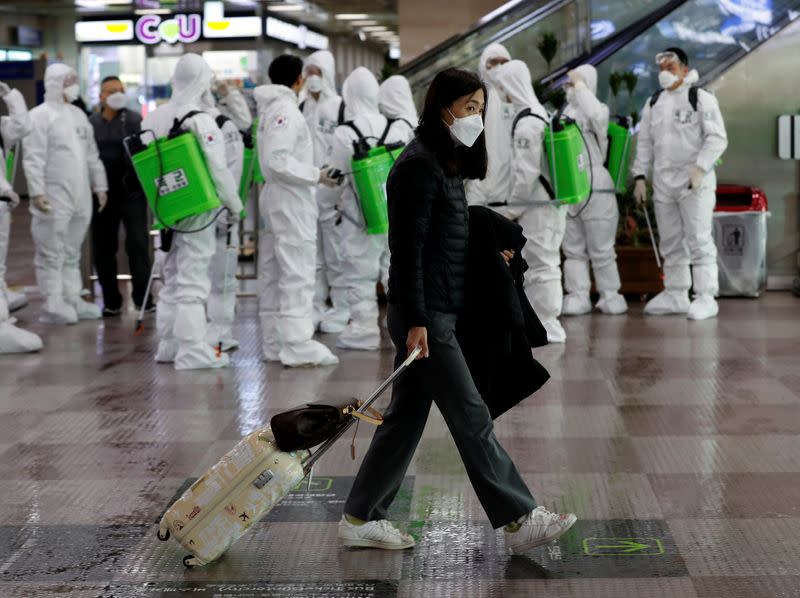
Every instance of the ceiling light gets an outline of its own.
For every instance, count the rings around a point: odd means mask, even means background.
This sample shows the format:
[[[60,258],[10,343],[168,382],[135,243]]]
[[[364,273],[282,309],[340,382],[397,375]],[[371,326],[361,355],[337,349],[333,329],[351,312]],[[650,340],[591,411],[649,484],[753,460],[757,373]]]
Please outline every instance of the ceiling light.
[[[378,22],[374,20],[362,20],[358,21],[351,21],[350,24],[354,26],[364,26],[377,25]]]
[[[336,14],[335,17],[338,20],[363,20],[368,18],[370,16],[367,14],[345,13],[340,14]]]
[[[385,26],[370,26],[366,27],[363,27],[362,30],[366,32],[379,32],[386,31],[389,29]]]
[[[266,8],[272,12],[297,12],[302,11],[305,9],[304,5],[298,4],[288,4],[284,5],[271,5]]]
[[[102,8],[106,6],[113,5],[127,5],[131,4],[131,0],[75,0],[75,5],[86,8]]]
[[[358,33],[358,37],[361,42],[362,40],[362,42],[366,40],[366,35],[363,31],[359,31]]]

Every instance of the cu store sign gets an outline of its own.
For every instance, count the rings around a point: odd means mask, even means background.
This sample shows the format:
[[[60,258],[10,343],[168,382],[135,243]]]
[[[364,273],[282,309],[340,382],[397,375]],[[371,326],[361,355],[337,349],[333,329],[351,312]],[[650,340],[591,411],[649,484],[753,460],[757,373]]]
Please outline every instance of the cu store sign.
[[[136,21],[135,30],[135,36],[140,42],[150,45],[157,44],[163,41],[170,44],[179,42],[188,44],[195,42],[200,38],[202,31],[202,19],[200,14],[178,14],[164,20],[159,15],[149,14],[141,17]]]

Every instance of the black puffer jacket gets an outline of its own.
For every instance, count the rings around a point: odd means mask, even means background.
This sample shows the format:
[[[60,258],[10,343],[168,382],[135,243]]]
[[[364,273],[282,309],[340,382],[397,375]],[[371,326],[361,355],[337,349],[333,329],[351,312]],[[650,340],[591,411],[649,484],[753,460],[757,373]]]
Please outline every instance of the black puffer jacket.
[[[429,326],[428,311],[458,313],[464,306],[468,237],[468,211],[463,182],[460,177],[446,175],[436,156],[416,137],[402,153],[392,169],[387,182],[389,221],[389,243],[391,255],[388,298],[390,303],[400,305],[411,325]]]

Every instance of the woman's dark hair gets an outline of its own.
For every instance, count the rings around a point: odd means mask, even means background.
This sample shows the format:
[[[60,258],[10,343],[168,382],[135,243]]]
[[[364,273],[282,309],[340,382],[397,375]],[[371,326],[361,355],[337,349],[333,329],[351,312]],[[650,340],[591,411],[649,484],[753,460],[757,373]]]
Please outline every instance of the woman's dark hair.
[[[287,87],[292,87],[302,73],[303,65],[303,61],[297,56],[286,54],[282,54],[273,60],[268,69],[268,74],[272,83],[278,85],[283,85]]]
[[[435,153],[446,172],[452,176],[458,175],[465,179],[485,179],[488,162],[484,131],[471,147],[456,146],[450,135],[449,129],[442,118],[442,110],[450,106],[458,98],[475,93],[479,89],[484,90],[484,97],[488,100],[487,89],[478,76],[471,72],[462,69],[450,68],[440,72],[435,76],[428,89],[417,133],[423,143]]]

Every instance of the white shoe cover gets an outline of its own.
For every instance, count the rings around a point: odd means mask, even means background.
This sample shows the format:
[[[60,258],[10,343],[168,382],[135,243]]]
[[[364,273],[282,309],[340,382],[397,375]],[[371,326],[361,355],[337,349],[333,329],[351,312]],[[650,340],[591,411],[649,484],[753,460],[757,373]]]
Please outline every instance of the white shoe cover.
[[[291,367],[308,367],[337,365],[339,360],[325,345],[314,340],[309,340],[301,343],[291,344],[284,344],[279,353],[279,359],[284,366]]]
[[[607,315],[620,315],[626,313],[628,309],[628,307],[624,297],[617,292],[612,292],[608,293],[603,293],[597,303],[596,306],[601,312]]]
[[[689,307],[687,317],[692,320],[702,320],[716,317],[719,311],[719,307],[717,301],[711,295],[698,295],[691,303]]]
[[[336,347],[345,349],[372,351],[380,349],[380,331],[376,323],[369,325],[359,324],[351,321],[337,339]]]
[[[174,328],[174,334],[178,347],[174,362],[176,370],[213,369],[229,366],[229,356],[224,353],[218,355],[216,350],[209,345],[206,340],[206,319],[205,306],[200,303],[182,303],[176,305]]]
[[[559,321],[554,319],[546,322],[542,322],[547,333],[547,338],[549,343],[564,343],[566,339],[566,333]]]
[[[159,342],[155,358],[156,363],[174,363],[178,348],[177,341],[173,339],[159,341]]]
[[[78,321],[78,316],[75,308],[65,303],[61,302],[56,311],[49,311],[43,310],[39,318],[40,323],[61,325],[68,324],[66,325],[76,324]]]
[[[38,335],[14,326],[9,320],[0,324],[0,354],[23,353],[40,351],[43,347],[43,343],[41,339]]]
[[[93,303],[86,302],[82,299],[80,299],[73,304],[79,320],[94,320],[102,318],[102,313],[99,307]]]
[[[645,305],[644,313],[648,315],[659,315],[686,314],[689,309],[689,300],[686,292],[665,290],[658,294]]]
[[[323,315],[318,328],[320,332],[328,334],[339,334],[343,332],[347,326],[348,321],[348,317],[346,313],[330,308]]]
[[[592,308],[591,302],[587,293],[586,295],[575,293],[571,293],[564,296],[562,306],[562,314],[566,316],[587,314],[591,312]]]
[[[18,292],[7,288],[6,294],[8,305],[9,312],[13,312],[20,309],[24,307],[28,304],[28,298],[24,292]]]

